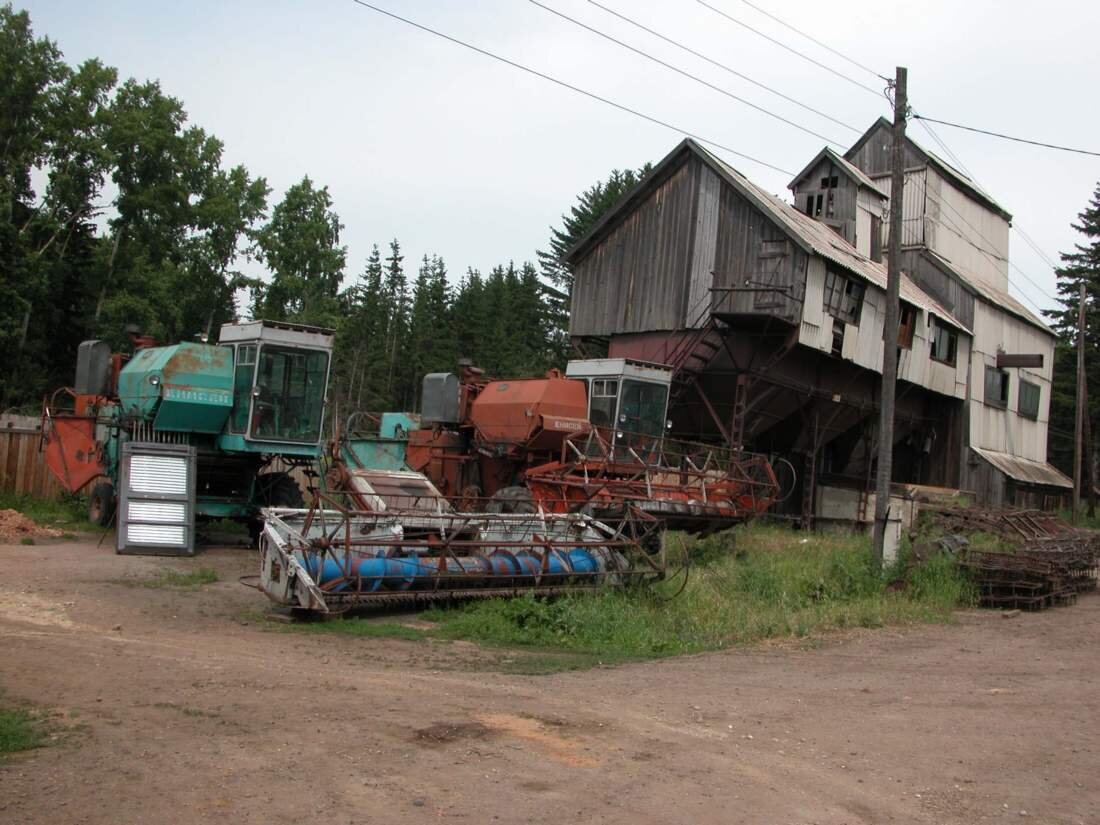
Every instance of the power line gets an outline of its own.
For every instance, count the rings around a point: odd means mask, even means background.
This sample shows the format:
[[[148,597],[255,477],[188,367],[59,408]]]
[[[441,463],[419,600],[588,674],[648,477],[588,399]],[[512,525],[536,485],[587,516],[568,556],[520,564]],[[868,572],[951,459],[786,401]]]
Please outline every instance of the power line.
[[[594,0],[588,0],[589,3],[621,20],[630,24],[706,62],[810,112],[856,133],[861,134],[863,130],[853,126],[785,94],[738,71],[725,64],[720,62],[630,18]]]
[[[798,56],[807,61],[856,86],[869,92],[877,97],[882,97],[881,91],[866,85],[848,75],[844,74],[760,31],[702,0],[696,0],[700,4],[733,23],[742,27],[752,32],[789,52]]]
[[[1023,229],[1015,224],[1012,227],[1044,262],[1053,269],[1057,270],[1058,266],[1038,245]]]
[[[1100,157],[1100,152],[1064,146],[1027,139],[946,121],[921,116],[914,113],[913,118],[921,120],[925,120],[935,123],[989,136],[1055,150]]]
[[[561,80],[539,71],[471,44],[361,0],[351,0],[356,4],[468,49],[577,93],[671,130],[783,174],[790,175],[794,173],[677,126]]]
[[[889,81],[890,79],[819,40],[758,6],[748,0],[740,0],[746,5],[792,31],[807,39],[853,65],[885,81]]]
[[[941,220],[961,238],[966,240],[995,265],[1000,261],[1004,261],[1035,288],[1043,296],[1050,300],[1057,302],[1048,292],[1008,258],[1003,258],[998,255],[992,242],[976,227],[965,218],[953,205],[933,194],[925,186],[925,195],[940,206],[951,211],[982,240],[990,246],[988,250],[968,238],[966,233],[953,221],[941,213]],[[1022,297],[1026,300],[1041,314],[1045,311],[1022,289],[1016,284]],[[1006,280],[1012,285],[1011,279],[1006,276]]]
[[[699,77],[624,42],[542,3],[537,0],[527,0],[532,4],[571,23],[670,70],[781,122],[835,146],[841,146],[840,142],[836,141],[734,94]]]

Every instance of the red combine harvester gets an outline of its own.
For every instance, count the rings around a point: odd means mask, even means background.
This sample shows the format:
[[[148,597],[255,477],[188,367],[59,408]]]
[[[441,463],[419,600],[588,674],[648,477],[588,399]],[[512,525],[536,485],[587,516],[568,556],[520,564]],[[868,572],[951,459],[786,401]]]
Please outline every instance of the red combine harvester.
[[[397,434],[404,441],[406,467],[424,474],[459,511],[483,510],[500,513],[582,513],[615,523],[631,507],[657,518],[666,526],[699,532],[723,528],[765,512],[780,496],[773,467],[765,457],[711,445],[675,441],[666,437],[668,396],[673,370],[663,365],[611,358],[570,361],[565,376],[553,369],[543,378],[492,381],[476,368],[464,367],[460,375],[441,372],[424,377],[420,422]],[[378,442],[394,443],[392,431],[385,437],[348,435],[335,477],[347,482],[347,474],[385,468],[376,462]]]

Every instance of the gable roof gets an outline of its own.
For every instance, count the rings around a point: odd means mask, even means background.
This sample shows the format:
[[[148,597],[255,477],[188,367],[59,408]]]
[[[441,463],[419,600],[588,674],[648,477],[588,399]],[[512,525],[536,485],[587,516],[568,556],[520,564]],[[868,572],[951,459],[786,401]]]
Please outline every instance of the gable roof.
[[[959,268],[946,258],[929,249],[924,249],[921,254],[929,260],[937,267],[958,280],[971,292],[984,301],[1020,319],[1046,333],[1056,337],[1056,333],[1038,316],[1032,312],[1012,295],[993,286],[981,279]]]
[[[907,132],[906,140],[912,149],[920,155],[954,186],[962,192],[1011,223],[1012,215],[1000,205],[973,180],[937,155],[923,147],[910,137]],[[880,128],[891,130],[893,126],[886,118],[880,116],[844,155],[847,160],[853,157]]]
[[[686,138],[655,166],[653,170],[615,205],[604,217],[565,254],[565,260],[572,263],[599,240],[658,185],[664,181],[690,157],[697,157],[741,196],[771,219],[798,246],[806,253],[820,256],[886,291],[887,268],[863,255],[826,225],[806,215],[760,187],[692,139]],[[972,331],[903,273],[900,288],[901,299],[935,315],[969,335]]]
[[[889,197],[875,182],[853,164],[826,145],[788,185],[789,189],[794,190],[797,184],[807,177],[812,170],[824,159],[828,159],[844,172],[860,186],[867,188],[884,198]]]

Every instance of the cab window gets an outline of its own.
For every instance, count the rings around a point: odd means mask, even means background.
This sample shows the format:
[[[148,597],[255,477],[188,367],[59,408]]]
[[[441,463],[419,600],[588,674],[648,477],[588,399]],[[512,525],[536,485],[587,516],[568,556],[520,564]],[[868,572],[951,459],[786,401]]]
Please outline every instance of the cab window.
[[[319,439],[323,413],[325,382],[328,365],[328,355],[324,352],[292,349],[265,345],[260,351],[256,381],[256,391],[252,409],[251,436],[256,439],[286,441],[315,442]]]
[[[230,421],[230,431],[238,433],[246,432],[255,370],[256,354],[256,344],[237,345],[234,375],[233,406]]]
[[[620,429],[629,432],[658,437],[663,434],[667,399],[668,387],[660,384],[624,379],[619,421]]]
[[[589,421],[596,427],[610,428],[614,426],[614,420],[618,391],[618,381],[614,379],[592,379],[591,384]]]

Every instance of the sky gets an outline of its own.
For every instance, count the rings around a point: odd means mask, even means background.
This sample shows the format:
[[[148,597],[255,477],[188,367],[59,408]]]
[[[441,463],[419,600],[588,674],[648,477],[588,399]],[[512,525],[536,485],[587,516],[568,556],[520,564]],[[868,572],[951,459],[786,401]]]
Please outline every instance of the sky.
[[[657,162],[689,132],[786,171],[782,173],[721,149],[714,151],[753,180],[789,201],[788,182],[829,140],[846,149],[881,115],[890,116],[882,80],[763,15],[767,11],[885,77],[907,66],[911,106],[920,115],[1100,152],[1100,68],[1094,40],[1100,24],[1100,4],[1092,0],[966,0],[924,0],[920,3],[860,0],[705,0],[711,6],[850,78],[833,73],[724,18],[697,0],[600,0],[601,4],[841,122],[829,121],[620,20],[587,0],[539,1],[821,136],[814,136],[652,62],[524,0],[371,0],[372,4],[670,124],[658,125],[377,13],[350,0],[191,2],[100,0],[94,3],[23,0],[37,33],[55,40],[71,64],[97,56],[127,77],[159,80],[166,92],[182,100],[192,122],[224,141],[226,165],[242,163],[272,186],[271,204],[304,175],[329,188],[348,249],[348,282],[361,273],[372,244],[399,239],[410,270],[424,254],[443,256],[454,279],[467,269],[532,260],[580,192],[616,169]],[[1100,182],[1100,158],[1056,152],[934,125],[935,132],[983,188],[1014,215],[1014,224],[1052,261],[1082,238],[1070,228]],[[1011,289],[1031,307],[1051,308],[1057,295],[1052,268],[1015,231],[1011,233]],[[918,121],[908,131],[922,145],[944,155]]]

